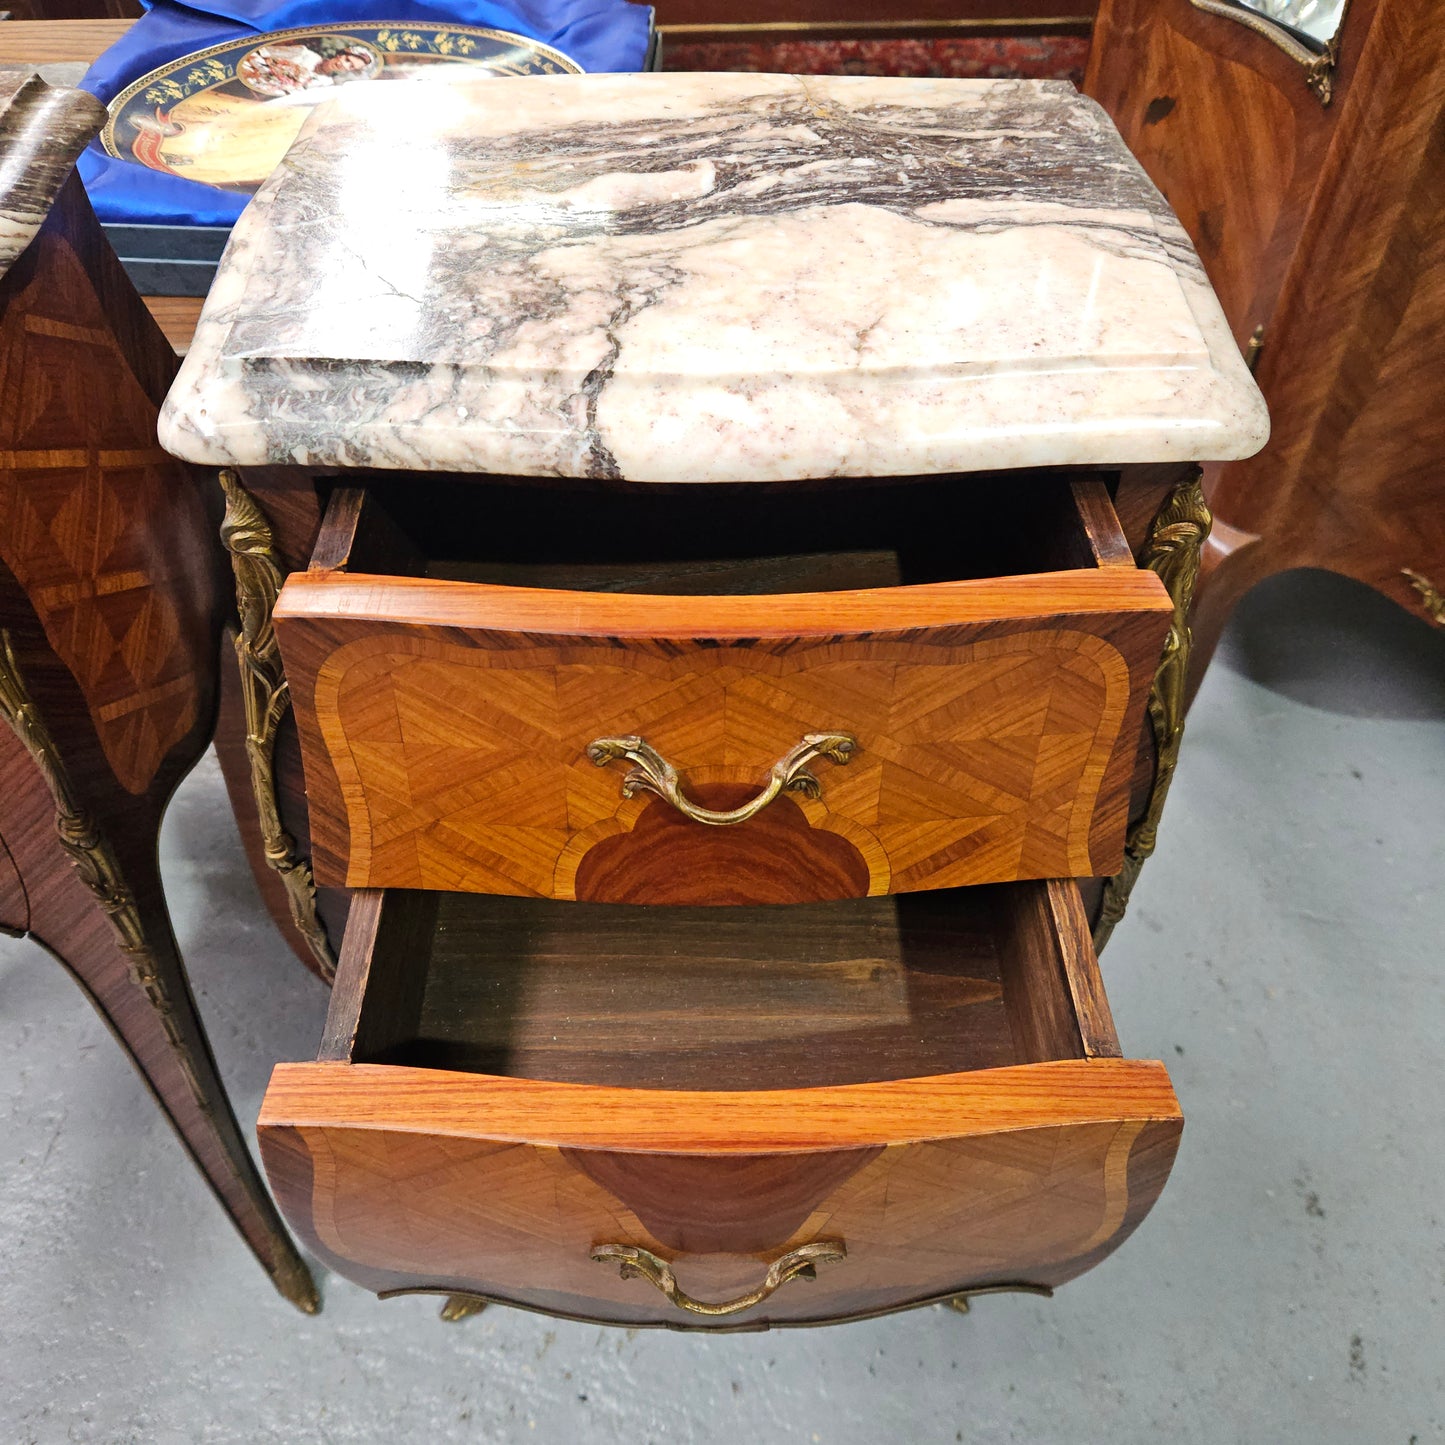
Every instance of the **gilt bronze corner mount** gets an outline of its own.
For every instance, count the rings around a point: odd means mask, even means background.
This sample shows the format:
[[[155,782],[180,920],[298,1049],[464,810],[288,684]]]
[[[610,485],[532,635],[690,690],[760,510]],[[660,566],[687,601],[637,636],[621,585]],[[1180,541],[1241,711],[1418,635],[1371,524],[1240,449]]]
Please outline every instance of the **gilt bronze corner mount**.
[[[1337,11],[1334,31],[1327,40],[1318,40],[1268,12],[1259,0],[1189,0],[1195,9],[1239,23],[1272,43],[1303,68],[1305,84],[1325,108],[1333,101],[1335,71],[1338,65],[1340,46],[1349,0],[1342,0]]]
[[[337,963],[316,908],[314,880],[309,862],[298,854],[294,840],[282,825],[276,784],[274,756],[279,725],[290,708],[289,689],[273,625],[273,611],[284,579],[268,518],[234,471],[222,470],[219,477],[226,504],[220,537],[232,559],[240,627],[235,644],[241,679],[246,729],[246,748],[266,859],[285,884],[293,922],[306,941],[326,981],[334,978]]]
[[[1159,822],[1176,766],[1184,727],[1187,679],[1192,640],[1188,618],[1201,563],[1202,550],[1212,524],[1212,515],[1203,495],[1200,469],[1194,468],[1187,477],[1176,483],[1154,517],[1138,562],[1161,577],[1173,604],[1173,617],[1146,706],[1155,748],[1155,772],[1145,810],[1128,828],[1123,868],[1106,885],[1093,937],[1096,949],[1102,949],[1123,916],[1142,865],[1155,850]]]
[[[1445,593],[1428,578],[1419,572],[1409,568],[1402,568],[1401,572],[1420,597],[1422,607],[1435,624],[1445,626]]]

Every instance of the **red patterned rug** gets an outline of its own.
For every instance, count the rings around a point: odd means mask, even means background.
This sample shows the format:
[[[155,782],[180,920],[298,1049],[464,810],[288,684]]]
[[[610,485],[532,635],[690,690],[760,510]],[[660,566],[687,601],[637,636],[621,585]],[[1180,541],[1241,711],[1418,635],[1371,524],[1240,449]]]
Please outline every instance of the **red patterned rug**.
[[[906,40],[815,40],[811,39],[684,42],[664,38],[662,69],[674,71],[724,71],[969,78],[1059,78],[1081,83],[1089,45],[1088,36],[1055,35],[1000,38],[957,38]]]

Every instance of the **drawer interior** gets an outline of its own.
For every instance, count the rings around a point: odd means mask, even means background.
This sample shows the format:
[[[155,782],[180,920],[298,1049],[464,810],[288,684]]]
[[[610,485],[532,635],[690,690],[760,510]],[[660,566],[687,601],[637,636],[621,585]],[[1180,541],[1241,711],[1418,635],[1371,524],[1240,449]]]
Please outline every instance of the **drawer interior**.
[[[555,904],[526,898],[368,889],[355,895],[320,1059],[390,1064],[558,1082],[679,1090],[769,1090],[863,1083],[1119,1054],[1075,884],[1050,880],[831,903],[726,909]]]
[[[1065,477],[997,489],[970,509],[937,482],[809,496],[795,528],[742,528],[742,514],[697,503],[692,526],[669,533],[598,510],[581,526],[562,491],[473,486],[466,504],[491,496],[496,510],[457,516],[432,488],[389,513],[380,497],[413,479],[332,491],[307,573],[289,574],[272,614],[303,746],[315,878],[322,884],[433,889],[620,904],[745,905],[823,901],[1033,878],[1106,876],[1122,866],[1128,796],[1144,708],[1174,607],[1159,576],[1133,565],[1102,479]],[[785,778],[799,748],[836,733],[848,766],[830,764],[826,780]],[[662,781],[644,787],[618,766],[635,737]],[[726,828],[701,829],[698,813],[735,813],[767,791],[766,810]],[[546,497],[558,521],[519,527],[513,508]],[[758,503],[798,509],[805,493],[749,492]],[[644,508],[670,500],[631,492],[623,498]],[[805,545],[819,550],[784,556],[767,549]]]
[[[550,589],[688,595],[730,595],[825,592],[1134,565],[1102,476],[1003,475],[984,487],[971,478],[947,477],[816,488],[743,486],[655,487],[622,490],[469,480],[428,482],[425,506],[417,504],[414,481],[380,476],[362,492],[348,486],[332,489],[312,568]]]

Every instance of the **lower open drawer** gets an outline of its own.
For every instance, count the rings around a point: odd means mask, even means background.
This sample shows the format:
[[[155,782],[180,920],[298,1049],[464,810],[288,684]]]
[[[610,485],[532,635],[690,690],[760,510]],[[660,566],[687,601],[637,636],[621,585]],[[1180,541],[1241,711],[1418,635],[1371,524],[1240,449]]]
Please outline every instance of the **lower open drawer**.
[[[291,1223],[330,1267],[372,1289],[464,1292],[573,1317],[631,1325],[752,1328],[853,1318],[995,1285],[1054,1287],[1105,1257],[1139,1224],[1166,1181],[1183,1122],[1163,1064],[1121,1059],[1075,884],[1049,881],[791,907],[680,910],[394,891],[356,894],[320,1060],[277,1066],[260,1117],[260,1143],[271,1182]]]

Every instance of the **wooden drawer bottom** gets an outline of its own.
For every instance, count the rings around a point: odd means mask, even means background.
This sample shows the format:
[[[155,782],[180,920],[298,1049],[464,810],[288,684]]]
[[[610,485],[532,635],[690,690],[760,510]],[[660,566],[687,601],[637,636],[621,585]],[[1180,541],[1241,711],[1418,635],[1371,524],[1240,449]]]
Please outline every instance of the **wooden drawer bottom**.
[[[289,1220],[333,1269],[379,1292],[418,1289],[464,1292],[591,1321],[684,1328],[756,1328],[854,1318],[990,1285],[1056,1286],[1105,1257],[1137,1226],[1166,1181],[1183,1122],[1163,1065],[1120,1058],[1074,884],[1048,881],[834,904],[714,911],[547,904],[524,900],[398,892],[357,894],[320,1060],[277,1067],[259,1123],[265,1165]]]

